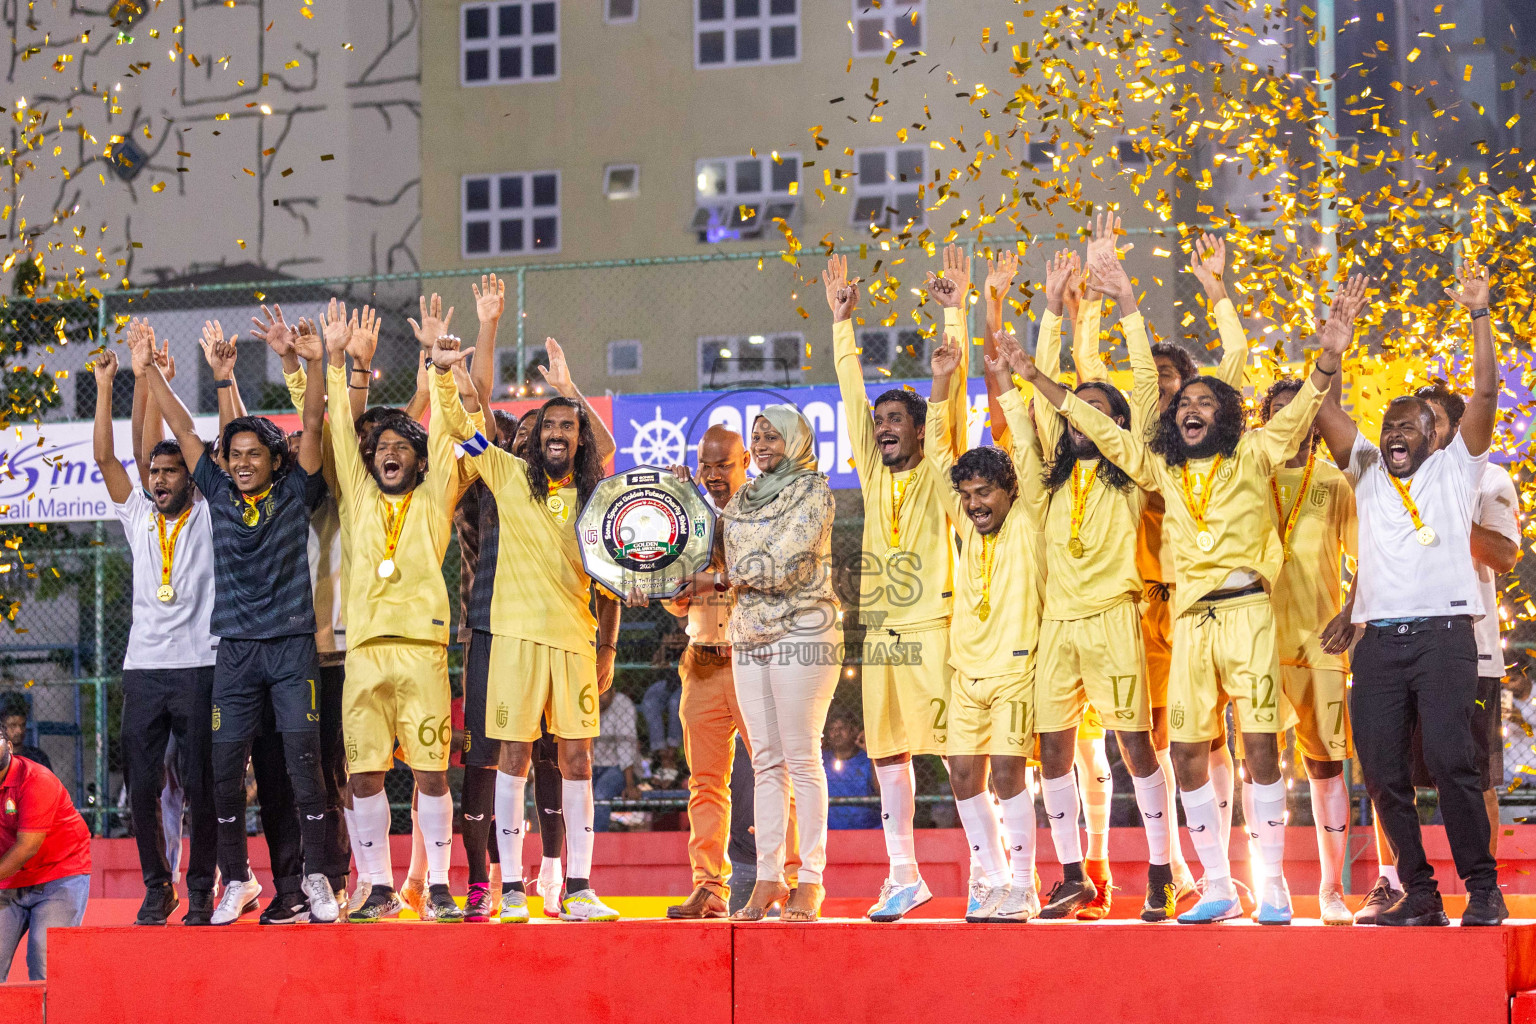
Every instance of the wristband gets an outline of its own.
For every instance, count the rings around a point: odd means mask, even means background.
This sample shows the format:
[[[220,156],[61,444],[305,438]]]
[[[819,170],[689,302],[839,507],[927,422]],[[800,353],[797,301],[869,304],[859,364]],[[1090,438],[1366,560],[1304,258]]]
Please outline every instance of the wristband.
[[[1475,320],[1479,318],[1488,317],[1490,314],[1490,310],[1487,306],[1482,308],[1473,310],[1470,313],[1471,319]]]
[[[611,649],[617,652],[616,644],[603,642],[598,644],[597,650],[600,651],[605,648]]]
[[[233,384],[233,378],[225,378],[227,379],[215,380],[215,387],[220,389],[231,387]]]
[[[723,592],[729,589],[727,585],[722,580],[722,574],[719,572],[714,572],[714,589],[718,592]]]
[[[1322,370],[1320,366],[1314,365],[1313,370],[1326,376],[1330,377],[1338,373],[1340,368],[1336,368],[1332,371],[1328,371]]]
[[[355,366],[351,368],[350,373],[353,374],[361,373],[371,377],[371,370],[366,367],[359,367]]]
[[[349,383],[348,388],[354,390],[370,391],[369,385],[354,385]]]

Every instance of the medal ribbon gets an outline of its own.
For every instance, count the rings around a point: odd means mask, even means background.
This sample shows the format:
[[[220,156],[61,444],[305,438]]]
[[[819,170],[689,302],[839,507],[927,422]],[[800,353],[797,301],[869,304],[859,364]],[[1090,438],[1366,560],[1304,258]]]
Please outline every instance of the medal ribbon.
[[[1198,477],[1192,482],[1187,461],[1182,468],[1181,488],[1185,505],[1195,522],[1197,531],[1207,531],[1205,516],[1211,498],[1217,473],[1222,463],[1224,457],[1218,453],[1209,472],[1202,482]],[[1195,484],[1199,484],[1199,492],[1197,497]]]
[[[253,496],[241,494],[242,499],[246,502],[249,507],[254,510],[258,504],[268,496],[272,488],[271,483],[269,486],[258,495]]]
[[[1071,480],[1071,505],[1070,538],[1078,541],[1081,526],[1085,517],[1087,496],[1096,479],[1098,462],[1094,460],[1086,471],[1082,471],[1084,465],[1080,461],[1074,464]]]
[[[559,490],[572,485],[574,474],[573,472],[558,480],[547,480],[547,494],[550,496],[557,494]]]
[[[893,474],[891,478],[891,499],[892,507],[889,533],[891,548],[900,548],[900,530],[899,521],[905,493],[912,480],[912,472],[899,479]]]
[[[1290,539],[1299,516],[1303,500],[1308,490],[1316,466],[1316,447],[1309,451],[1307,462],[1296,495],[1289,513],[1283,509],[1279,487],[1275,478],[1271,478],[1271,489],[1277,515],[1283,521],[1281,536],[1285,557],[1288,558],[1290,551]]]
[[[1409,484],[1405,483],[1397,477],[1387,473],[1388,478],[1397,491],[1405,508],[1409,515],[1416,530],[1422,530],[1425,526],[1415,502],[1409,492]]]
[[[391,560],[397,548],[414,491],[410,491],[397,505],[385,501],[384,513],[385,529],[385,560]]]
[[[172,562],[176,543],[180,533],[190,515],[191,507],[190,501],[188,506],[175,521],[173,529],[168,539],[165,530],[166,521],[164,515],[157,513],[156,518],[157,531],[162,558],[162,587],[171,583]]]
[[[982,535],[982,550],[981,554],[982,570],[982,592],[979,608],[982,612],[981,618],[985,619],[990,612],[990,588],[992,580],[995,559],[996,533]]]

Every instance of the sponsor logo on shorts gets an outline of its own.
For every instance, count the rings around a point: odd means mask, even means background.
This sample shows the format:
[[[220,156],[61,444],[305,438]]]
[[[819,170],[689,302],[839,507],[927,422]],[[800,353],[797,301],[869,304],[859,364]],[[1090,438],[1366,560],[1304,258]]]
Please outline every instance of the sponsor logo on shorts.
[[[508,707],[503,703],[499,703],[496,712],[495,720],[498,727],[505,727],[508,720]]]
[[[582,728],[589,728],[598,725],[598,719],[582,719]]]
[[[346,754],[348,762],[355,762],[359,759],[355,740],[349,737],[346,744]]]
[[[221,714],[220,709],[217,705],[213,705],[212,710],[212,731],[219,731],[221,724]]]
[[[1175,728],[1182,728],[1185,720],[1185,710],[1182,701],[1174,705],[1170,712],[1170,724]]]

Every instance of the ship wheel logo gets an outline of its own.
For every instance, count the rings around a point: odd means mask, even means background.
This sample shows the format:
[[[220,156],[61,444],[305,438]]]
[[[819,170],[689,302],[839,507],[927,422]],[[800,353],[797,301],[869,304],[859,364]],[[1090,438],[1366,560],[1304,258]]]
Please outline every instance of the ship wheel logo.
[[[674,423],[664,418],[660,407],[656,405],[654,418],[646,423],[629,420],[634,433],[632,444],[620,450],[632,458],[634,464],[667,467],[684,463],[689,446],[683,428],[688,423],[688,416]]]

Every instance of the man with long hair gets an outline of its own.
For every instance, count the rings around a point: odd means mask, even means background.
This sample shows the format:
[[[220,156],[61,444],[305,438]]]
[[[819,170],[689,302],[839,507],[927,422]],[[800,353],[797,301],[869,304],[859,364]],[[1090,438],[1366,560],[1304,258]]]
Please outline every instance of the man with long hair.
[[[862,673],[865,736],[880,792],[889,873],[866,917],[877,922],[897,921],[932,897],[917,865],[913,827],[916,790],[911,758],[914,754],[944,754],[951,671],[948,662],[948,631],[952,602],[952,534],[942,508],[950,488],[923,456],[927,403],[911,390],[893,389],[878,395],[870,412],[853,324],[859,285],[847,279],[847,257],[832,256],[822,277],[832,313],[835,363],[864,504],[859,618],[865,628]],[[945,249],[942,278],[930,272],[926,288],[944,309],[944,332],[964,335],[964,307],[969,287],[968,255],[957,245]],[[946,408],[955,420],[948,434],[964,444],[967,346],[961,344],[962,360],[952,380]],[[890,655],[893,648],[913,652],[898,659]]]
[[[591,610],[591,580],[583,568],[573,520],[601,478],[614,441],[572,383],[561,346],[552,338],[546,341],[550,362],[544,376],[561,394],[539,408],[522,458],[497,448],[475,429],[458,401],[445,404],[447,428],[464,446],[469,461],[494,496],[499,521],[495,592],[488,615],[492,637],[487,674],[486,738],[501,742],[494,806],[497,838],[504,875],[500,921],[527,922],[528,906],[521,876],[507,882],[506,875],[521,866],[526,780],[543,717],[557,740],[569,865],[561,911],[563,920],[613,921],[619,914],[599,900],[590,883],[593,842],[592,741],[599,733],[598,697],[611,685],[618,623],[616,602],[598,600],[602,631]]]
[[[1353,321],[1364,301],[1364,279],[1357,277],[1336,297],[1330,318],[1319,336],[1323,352],[1298,398],[1263,428],[1245,433],[1241,395],[1219,380],[1201,378],[1180,386],[1149,443],[1117,425],[1101,412],[1047,379],[1022,355],[1021,374],[1107,457],[1141,485],[1170,495],[1166,523],[1179,577],[1174,603],[1173,670],[1169,693],[1173,756],[1190,834],[1205,869],[1205,897],[1178,920],[1187,924],[1227,920],[1243,913],[1224,846],[1217,832],[1222,823],[1209,777],[1210,744],[1222,733],[1220,715],[1227,700],[1233,702],[1252,781],[1260,845],[1268,873],[1255,917],[1261,923],[1284,924],[1291,919],[1290,899],[1283,873],[1285,798],[1277,736],[1286,726],[1290,708],[1280,688],[1274,617],[1267,590],[1283,562],[1279,540],[1267,514],[1270,476],[1303,444],[1314,415],[1353,335]],[[1095,270],[1110,274],[1113,254],[1099,254]]]

